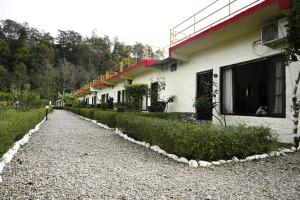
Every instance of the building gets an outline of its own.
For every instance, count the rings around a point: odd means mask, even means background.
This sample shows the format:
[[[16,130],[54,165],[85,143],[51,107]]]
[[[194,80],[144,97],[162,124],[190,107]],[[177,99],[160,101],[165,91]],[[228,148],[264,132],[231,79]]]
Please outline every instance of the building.
[[[291,108],[293,83],[300,68],[299,62],[284,66],[282,51],[286,44],[284,38],[286,34],[285,26],[285,12],[289,5],[289,0],[252,0],[238,4],[234,4],[238,1],[217,5],[219,1],[213,3],[199,12],[178,25],[171,30],[171,46],[169,50],[169,57],[160,61],[154,60],[145,60],[141,62],[113,72],[109,72],[92,83],[77,91],[76,95],[81,98],[85,98],[89,105],[107,101],[109,97],[113,97],[115,102],[125,101],[124,94],[124,86],[128,84],[135,84],[139,83],[148,84],[154,91],[160,86],[159,99],[165,99],[175,94],[175,102],[168,106],[168,112],[196,112],[194,105],[195,99],[208,94],[204,86],[209,85],[212,91],[216,91],[216,98],[220,106],[215,110],[208,110],[204,118],[210,119],[215,123],[219,122],[212,114],[218,115],[217,111],[226,116],[227,124],[245,123],[249,125],[260,125],[269,126],[279,134],[279,140],[286,142],[292,142],[293,135],[292,130],[293,125]],[[151,99],[145,97],[142,108],[146,110],[151,103]]]

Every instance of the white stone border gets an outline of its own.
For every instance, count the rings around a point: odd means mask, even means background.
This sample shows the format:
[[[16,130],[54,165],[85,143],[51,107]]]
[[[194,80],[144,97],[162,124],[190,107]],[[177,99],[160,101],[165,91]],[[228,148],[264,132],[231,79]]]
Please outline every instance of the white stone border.
[[[29,132],[23,136],[23,138],[19,140],[14,143],[13,147],[12,147],[4,154],[0,160],[0,182],[1,184],[2,180],[1,174],[6,164],[10,163],[10,162],[13,158],[20,148],[21,147],[27,143],[28,143],[29,140],[31,136],[34,132],[38,131],[42,123],[44,123],[46,119],[46,117],[44,117],[44,119],[39,123],[33,129],[29,130]]]
[[[104,124],[100,123],[99,124],[96,120],[92,120],[79,115],[72,113],[83,119],[91,122],[96,124],[101,127],[108,130],[115,130],[114,132],[121,137],[133,143],[143,146],[170,158],[178,162],[184,163],[189,165],[189,166],[194,168],[201,167],[209,167],[213,165],[221,165],[233,162],[242,162],[255,160],[269,158],[267,157],[282,156],[280,155],[285,156],[287,152],[288,153],[292,153],[296,151],[300,151],[300,145],[297,149],[294,147],[289,148],[291,149],[283,148],[279,148],[278,151],[271,151],[268,155],[267,153],[256,155],[249,156],[244,159],[239,159],[236,157],[231,158],[233,159],[227,160],[222,160],[214,161],[210,162],[201,160],[199,161],[193,160],[189,160],[184,157],[178,157],[177,155],[168,153],[157,145],[155,145],[151,146],[149,143],[143,142],[138,141],[130,137],[117,128],[115,129],[111,128]]]

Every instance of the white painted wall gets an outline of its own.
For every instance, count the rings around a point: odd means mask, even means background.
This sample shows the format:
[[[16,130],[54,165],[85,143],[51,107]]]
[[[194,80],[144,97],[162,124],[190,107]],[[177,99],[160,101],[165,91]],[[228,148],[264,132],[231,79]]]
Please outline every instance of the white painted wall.
[[[260,27],[257,30],[235,39],[224,42],[191,55],[190,61],[182,64],[178,63],[177,71],[171,72],[169,66],[165,66],[164,70],[153,69],[150,71],[140,74],[133,78],[133,84],[148,84],[150,88],[151,82],[165,79],[166,85],[165,90],[161,92],[160,98],[165,99],[172,95],[175,95],[175,102],[169,105],[168,112],[196,112],[193,106],[196,92],[196,74],[199,72],[210,70],[212,69],[214,74],[219,76],[213,80],[217,83],[217,87],[219,87],[219,79],[220,67],[256,59],[258,58],[280,53],[282,48],[272,49],[259,45],[253,47],[253,42],[260,39]],[[231,115],[226,117],[228,124],[232,124],[245,123],[249,125],[262,125],[270,127],[280,135],[279,139],[286,142],[291,142],[294,136],[292,133],[292,114],[290,110],[291,105],[292,85],[300,68],[300,62],[292,64],[290,67],[286,67],[286,118],[255,117],[245,116],[235,116]],[[97,95],[98,102],[100,102],[101,94],[109,93],[109,96],[114,98],[115,103],[117,100],[117,91],[124,89],[124,82],[120,82],[112,88],[107,87],[102,90]],[[213,123],[217,123],[217,119],[213,119]]]

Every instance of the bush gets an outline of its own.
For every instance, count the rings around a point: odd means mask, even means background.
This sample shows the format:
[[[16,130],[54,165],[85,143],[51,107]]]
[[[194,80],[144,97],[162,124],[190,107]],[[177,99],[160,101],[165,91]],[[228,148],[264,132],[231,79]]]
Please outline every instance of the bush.
[[[31,129],[45,117],[45,110],[46,109],[42,108],[40,109],[34,109],[29,111],[23,112],[18,112],[15,110],[11,109],[4,112],[0,114],[0,159],[4,153],[17,141],[20,139]]]
[[[117,112],[125,112],[125,106],[117,106]]]
[[[118,115],[116,119],[117,127],[122,129],[130,136],[134,138],[158,145],[170,153],[174,153],[178,155],[199,160],[209,160],[228,159],[236,156],[243,158],[250,155],[268,152],[274,148],[277,140],[272,136],[270,129],[262,127],[246,127],[241,125],[229,127],[225,129],[222,129],[214,125],[208,124],[204,124],[200,126],[155,118],[143,117],[138,117],[131,115]]]
[[[150,113],[145,112],[141,112],[137,114],[140,116],[156,118],[164,119],[168,120],[177,121],[185,123],[195,123],[196,119],[194,117],[195,114],[194,113],[182,112],[172,112],[168,113],[164,112],[148,112]]]
[[[141,141],[145,141],[154,145],[158,145],[170,153],[174,153],[177,155],[187,157],[188,159],[207,160],[229,159],[235,156],[242,158],[251,155],[265,153],[277,148],[276,138],[272,137],[272,133],[269,128],[252,126],[248,127],[241,125],[222,128],[212,124],[193,125],[193,124],[180,122],[192,118],[193,113],[157,113],[127,112],[123,113],[112,111],[101,111],[94,109],[85,109],[65,108],[72,112],[92,118],[92,112],[94,119],[113,128],[118,127],[131,137]]]
[[[150,104],[152,105],[148,107],[149,112],[164,112],[166,108],[167,104],[166,102],[162,101],[155,101]]]
[[[94,109],[90,108],[79,108],[81,109],[77,108],[78,110],[75,111],[77,112],[81,115],[87,118],[92,119],[94,118]]]
[[[94,119],[108,126],[113,128],[117,127],[116,121],[116,117],[118,113],[114,111],[95,111],[94,115]]]
[[[46,101],[42,101],[39,95],[36,93],[28,89],[24,90],[11,89],[11,91],[9,92],[0,92],[0,110],[4,111],[4,108],[13,108],[17,110],[18,111],[27,111],[30,109],[35,108],[39,108],[45,105]]]

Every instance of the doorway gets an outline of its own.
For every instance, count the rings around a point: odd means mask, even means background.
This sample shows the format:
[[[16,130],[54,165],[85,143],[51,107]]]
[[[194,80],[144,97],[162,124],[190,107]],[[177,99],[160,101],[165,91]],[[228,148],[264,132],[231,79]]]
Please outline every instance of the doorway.
[[[212,120],[212,103],[213,99],[212,99],[213,79],[213,72],[214,71],[210,70],[209,71],[201,72],[197,73],[197,77],[196,79],[197,83],[196,90],[196,100],[195,104],[196,112],[196,118],[200,120]]]

